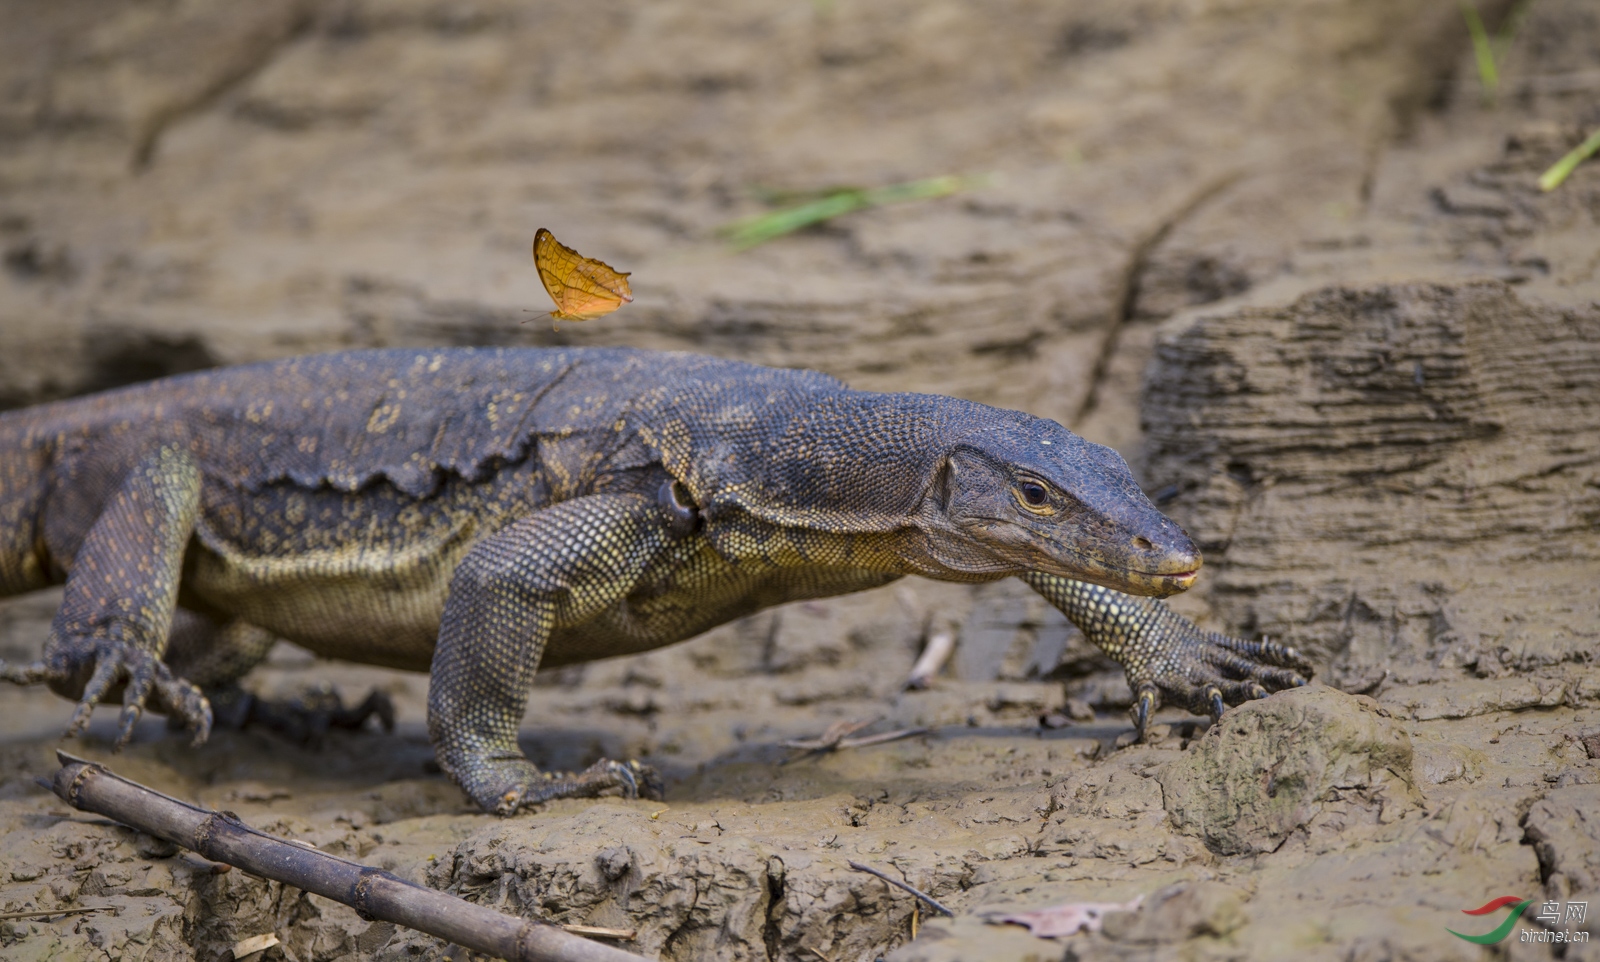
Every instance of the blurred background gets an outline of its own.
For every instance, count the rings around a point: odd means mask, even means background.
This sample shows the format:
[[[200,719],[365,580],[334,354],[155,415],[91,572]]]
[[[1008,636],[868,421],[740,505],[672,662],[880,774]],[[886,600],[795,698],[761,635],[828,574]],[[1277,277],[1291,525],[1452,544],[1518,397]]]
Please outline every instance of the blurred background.
[[[1208,555],[1200,586],[1173,604],[1208,627],[1284,638],[1311,651],[1326,677],[1436,730],[1424,780],[1459,787],[1488,770],[1507,792],[1460,816],[1489,826],[1485,854],[1437,854],[1459,910],[1489,877],[1534,889],[1565,872],[1530,855],[1518,824],[1562,764],[1586,771],[1578,722],[1468,757],[1446,746],[1501,738],[1485,713],[1595,705],[1600,615],[1600,163],[1580,165],[1552,191],[1537,178],[1600,127],[1600,4],[1588,0],[604,0],[0,0],[0,407],[14,407],[210,366],[360,346],[609,345],[688,350],[831,373],[859,388],[947,393],[1049,417],[1124,452],[1154,498],[1194,533]],[[903,723],[958,727],[958,738],[902,751],[897,787],[957,808],[1036,763],[1040,716],[1073,721],[1040,778],[1082,769],[1099,782],[1049,809],[1110,820],[1029,844],[1011,875],[930,828],[924,853],[937,891],[1029,892],[1048,855],[1088,866],[1057,878],[1134,879],[1125,863],[1182,866],[1205,852],[1169,832],[1141,755],[1109,752],[1126,728],[1122,675],[1020,584],[957,588],[909,582],[886,591],[768,612],[667,652],[541,675],[524,741],[539,763],[580,767],[602,754],[646,757],[666,770],[674,803],[818,798],[880,777],[867,761],[776,770],[777,741],[885,711]],[[305,753],[267,737],[222,736],[195,754],[148,721],[131,756],[169,790],[327,823],[363,786],[422,785],[383,818],[460,811],[457,793],[424,765],[423,678],[334,666],[282,645],[257,685],[384,684],[402,707],[399,735]],[[1435,957],[1437,917],[1361,914],[1416,900],[1408,875],[1428,840],[1378,854],[1358,882],[1261,884],[1263,902],[1316,888],[1326,901],[1260,908],[1377,941],[1367,958]],[[1,689],[6,832],[45,853],[54,842],[25,816],[71,705],[44,692]],[[537,227],[631,275],[635,302],[598,321],[554,325],[528,250]],[[0,658],[34,658],[55,605],[50,594],[0,605]],[[730,243],[727,227],[821,199],[848,210],[752,247]],[[902,696],[899,684],[925,638],[950,627],[962,641],[935,691]],[[782,936],[795,958],[820,923],[794,916]],[[838,820],[800,805],[793,817],[805,838]],[[1258,958],[1291,954],[1256,926]],[[861,935],[864,959],[903,935]],[[1095,809],[1100,789],[1143,799]],[[405,864],[443,850],[428,836]]]
[[[1542,161],[1599,121],[1596,7],[1578,0],[1484,1],[1504,80],[1491,101],[1480,80],[1461,7],[1451,0],[1087,0],[1009,3],[800,0],[778,3],[442,0],[137,0],[6,0],[0,68],[0,399],[8,407],[204,366],[355,346],[443,344],[603,344],[685,349],[831,372],[862,388],[939,391],[1030,410],[1137,453],[1133,399],[1153,323],[1192,305],[1264,295],[1275,301],[1328,281],[1469,272],[1565,285],[1594,283],[1595,264],[1480,231],[1485,206],[1459,178],[1515,135]],[[528,248],[537,226],[633,275],[636,302],[606,320],[552,330]],[[976,178],[953,196],[864,209],[742,253],[718,241],[717,227],[808,195],[949,175]]]

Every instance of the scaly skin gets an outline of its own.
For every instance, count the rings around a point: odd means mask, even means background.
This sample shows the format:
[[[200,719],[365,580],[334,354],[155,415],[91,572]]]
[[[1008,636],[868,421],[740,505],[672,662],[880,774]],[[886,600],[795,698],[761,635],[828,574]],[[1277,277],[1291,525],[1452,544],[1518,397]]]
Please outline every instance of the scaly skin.
[[[144,707],[171,715],[203,740],[212,722],[207,690],[222,697],[280,635],[324,656],[431,672],[429,728],[440,764],[482,808],[506,814],[551,798],[660,792],[654,774],[639,764],[602,761],[581,774],[541,773],[519,751],[515,734],[536,669],[662,647],[768,606],[881,586],[909,573],[962,583],[1021,576],[1128,670],[1140,731],[1163,698],[1218,716],[1225,706],[1303,682],[1309,667],[1293,649],[1202,632],[1156,599],[1192,585],[1201,559],[1190,539],[1142,496],[1121,458],[1049,421],[940,396],[854,392],[828,377],[687,355],[617,350],[396,350],[327,355],[190,375],[0,416],[0,594],[65,582],[65,596],[41,662],[0,668],[0,679],[48,686],[80,704],[69,734],[83,726],[96,703],[121,696],[124,742]]]

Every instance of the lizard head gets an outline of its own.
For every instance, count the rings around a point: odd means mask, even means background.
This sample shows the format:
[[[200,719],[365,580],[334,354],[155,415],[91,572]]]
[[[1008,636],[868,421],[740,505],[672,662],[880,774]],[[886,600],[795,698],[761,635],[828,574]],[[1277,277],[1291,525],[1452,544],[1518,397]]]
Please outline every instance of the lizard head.
[[[936,470],[930,493],[936,524],[924,529],[938,553],[956,564],[974,548],[991,558],[972,560],[980,566],[993,563],[1089,581],[1136,594],[1163,597],[1189,588],[1202,564],[1199,549],[1177,523],[1163,515],[1139,488],[1123,458],[1112,449],[1085,440],[1055,422],[1006,411],[1015,417],[1000,417],[954,439]]]

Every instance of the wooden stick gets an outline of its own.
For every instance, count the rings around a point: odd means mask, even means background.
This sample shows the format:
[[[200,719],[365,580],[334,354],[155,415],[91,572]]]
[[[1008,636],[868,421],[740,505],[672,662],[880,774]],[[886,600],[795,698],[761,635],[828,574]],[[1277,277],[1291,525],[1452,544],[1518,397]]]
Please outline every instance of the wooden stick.
[[[953,918],[955,913],[951,910],[927,894],[903,881],[894,878],[881,871],[854,861],[848,861],[848,865],[854,870],[870,874],[913,895],[927,904],[936,911]]]
[[[569,933],[594,938],[603,938],[621,941],[634,941],[637,936],[637,930],[632,928],[626,929],[575,924],[564,924],[560,927]]]
[[[365,919],[401,924],[481,953],[516,962],[640,962],[640,956],[569,934],[559,927],[513,917],[404,880],[388,872],[263,833],[248,826],[232,813],[211,811],[165,795],[114,774],[101,765],[58,751],[61,766],[49,787],[70,806],[105,816],[154,836],[195,851],[202,856],[351,906]]]
[[[108,911],[116,915],[118,911],[114,906],[92,906],[90,907],[64,908],[6,913],[0,914],[0,921],[9,920],[40,919],[58,916],[65,916],[88,913],[99,911]]]

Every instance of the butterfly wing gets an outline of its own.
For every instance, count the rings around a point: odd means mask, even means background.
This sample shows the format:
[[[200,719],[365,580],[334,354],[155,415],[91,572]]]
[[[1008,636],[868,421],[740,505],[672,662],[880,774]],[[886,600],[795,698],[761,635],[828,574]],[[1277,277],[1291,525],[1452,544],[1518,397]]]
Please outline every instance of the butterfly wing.
[[[556,319],[582,321],[597,318],[615,311],[623,304],[632,300],[631,288],[627,280],[628,273],[616,271],[602,261],[584,257],[555,239],[548,229],[539,228],[533,244],[533,256],[541,281],[557,308],[551,316]]]

